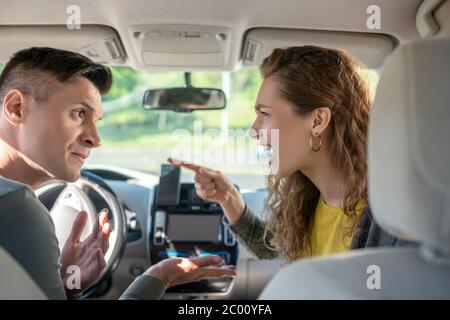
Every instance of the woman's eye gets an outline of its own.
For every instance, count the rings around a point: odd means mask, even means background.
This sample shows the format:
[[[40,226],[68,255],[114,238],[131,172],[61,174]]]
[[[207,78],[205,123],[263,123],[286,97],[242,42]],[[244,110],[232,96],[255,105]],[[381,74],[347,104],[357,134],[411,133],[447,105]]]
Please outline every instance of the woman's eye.
[[[260,113],[263,118],[267,116],[269,116],[269,114],[265,112],[260,111]]]

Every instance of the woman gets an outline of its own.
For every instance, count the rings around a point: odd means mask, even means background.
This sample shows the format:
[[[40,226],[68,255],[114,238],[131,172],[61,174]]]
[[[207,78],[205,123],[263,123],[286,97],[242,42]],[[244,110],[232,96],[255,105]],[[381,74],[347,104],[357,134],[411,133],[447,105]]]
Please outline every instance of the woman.
[[[378,228],[371,219],[367,203],[367,172],[366,160],[367,128],[371,97],[370,91],[358,72],[359,65],[348,55],[341,51],[311,46],[303,46],[284,49],[275,49],[271,55],[264,60],[260,68],[263,79],[255,106],[257,116],[252,128],[252,136],[260,141],[265,147],[273,149],[272,164],[276,163],[276,171],[268,177],[268,196],[266,205],[271,215],[266,223],[257,218],[246,205],[242,197],[230,181],[219,172],[173,160],[171,162],[195,171],[196,191],[201,198],[220,203],[232,229],[259,258],[274,258],[280,253],[289,263],[299,258],[342,252],[350,249],[372,246],[393,246],[398,241]],[[274,129],[279,135],[279,143],[270,140]]]

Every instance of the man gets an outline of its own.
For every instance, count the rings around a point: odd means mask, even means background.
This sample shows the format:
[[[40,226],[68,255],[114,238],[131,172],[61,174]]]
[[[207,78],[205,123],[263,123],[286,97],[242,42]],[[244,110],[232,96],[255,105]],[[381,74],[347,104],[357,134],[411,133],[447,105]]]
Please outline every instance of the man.
[[[0,125],[0,244],[18,261],[50,299],[62,299],[79,296],[81,292],[95,282],[105,266],[104,254],[106,253],[110,226],[107,220],[107,212],[102,212],[91,235],[83,242],[78,241],[87,219],[87,214],[81,211],[74,223],[71,233],[60,255],[53,224],[46,208],[36,199],[32,190],[46,180],[55,178],[68,181],[76,181],[80,176],[80,170],[91,149],[100,146],[100,139],[95,123],[102,118],[101,96],[109,91],[112,83],[112,76],[109,68],[93,62],[87,58],[76,53],[56,49],[35,47],[17,52],[7,64],[0,77],[0,100],[1,104]],[[236,273],[232,266],[221,267],[222,259],[216,256],[188,259],[167,259],[151,267],[130,286],[121,298],[128,299],[146,299],[159,298],[167,287],[208,277],[232,276]],[[67,268],[70,264],[78,266],[81,271],[81,288],[72,290],[67,288]]]

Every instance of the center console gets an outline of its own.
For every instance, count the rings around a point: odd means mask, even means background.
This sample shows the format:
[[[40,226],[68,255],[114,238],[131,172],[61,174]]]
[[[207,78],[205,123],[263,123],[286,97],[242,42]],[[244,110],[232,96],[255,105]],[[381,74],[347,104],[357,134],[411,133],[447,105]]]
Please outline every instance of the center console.
[[[160,184],[155,188],[153,206],[151,211],[150,246],[150,254],[152,265],[168,257],[199,257],[213,254],[221,256],[227,264],[236,265],[238,257],[238,247],[235,237],[223,221],[224,217],[223,212],[218,204],[202,200],[197,196],[194,183],[179,183],[180,168],[164,164],[161,169]],[[230,278],[221,278],[219,279],[210,279],[169,288],[167,292],[172,293],[198,295],[211,294],[225,294],[230,290],[234,280]]]

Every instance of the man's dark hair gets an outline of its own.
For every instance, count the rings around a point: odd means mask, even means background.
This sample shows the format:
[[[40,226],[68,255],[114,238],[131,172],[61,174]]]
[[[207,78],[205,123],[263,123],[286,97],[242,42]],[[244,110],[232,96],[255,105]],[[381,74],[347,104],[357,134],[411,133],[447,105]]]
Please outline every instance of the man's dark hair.
[[[108,67],[94,62],[88,58],[78,53],[47,47],[33,47],[16,52],[6,65],[0,76],[0,103],[9,90],[16,89],[33,96],[37,101],[45,101],[48,97],[51,91],[55,86],[54,80],[61,82],[69,81],[81,77],[88,79],[99,91],[101,95],[105,94],[110,90],[112,83],[112,76],[111,71]]]

